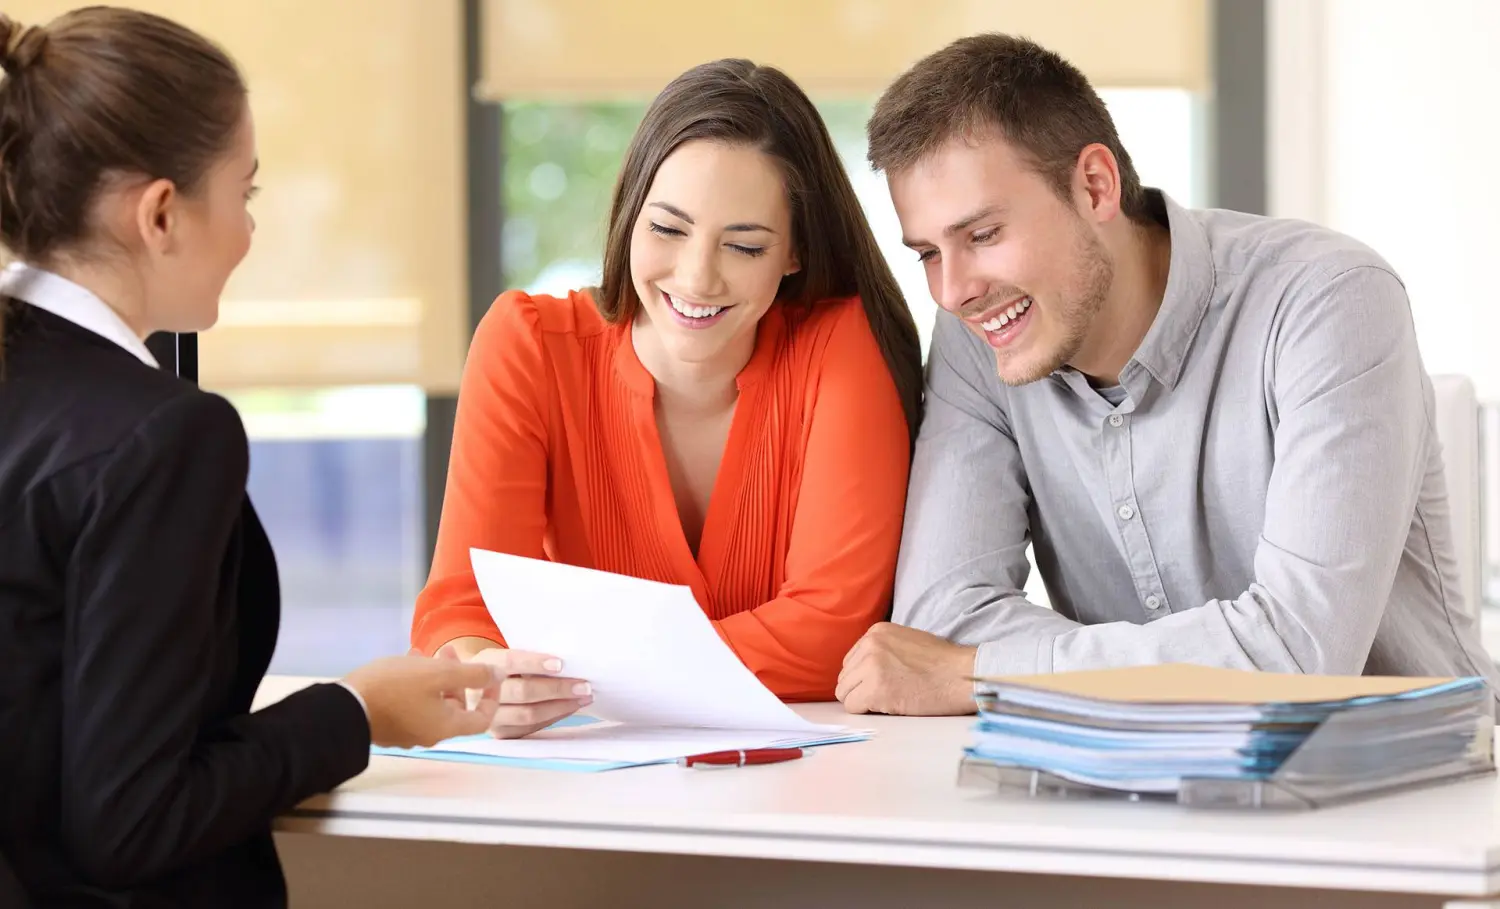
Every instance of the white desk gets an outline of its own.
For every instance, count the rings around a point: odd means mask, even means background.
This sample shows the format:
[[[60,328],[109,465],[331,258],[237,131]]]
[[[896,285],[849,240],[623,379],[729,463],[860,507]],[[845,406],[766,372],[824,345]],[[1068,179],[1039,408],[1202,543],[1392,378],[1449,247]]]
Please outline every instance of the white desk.
[[[436,896],[447,906],[808,906],[1131,905],[1165,907],[1320,903],[1367,906],[1442,906],[1449,900],[1500,894],[1500,784],[1489,778],[1304,814],[1206,813],[1153,804],[1034,801],[955,787],[955,768],[972,719],[863,718],[878,734],[871,742],[825,747],[806,759],[767,767],[692,772],[669,765],[593,774],[559,773],[377,757],[366,772],[330,796],[313,798],[280,820],[277,828],[296,906],[410,906],[410,899]],[[271,678],[262,689],[262,703],[276,699],[308,680]],[[814,721],[849,722],[836,704],[805,707]]]

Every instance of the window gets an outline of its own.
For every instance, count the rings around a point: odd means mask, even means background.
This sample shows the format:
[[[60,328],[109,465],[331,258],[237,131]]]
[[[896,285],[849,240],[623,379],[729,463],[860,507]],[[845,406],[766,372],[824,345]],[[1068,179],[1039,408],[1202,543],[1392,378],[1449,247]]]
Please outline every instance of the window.
[[[326,676],[344,673],[373,658],[407,651],[413,600],[421,587],[428,558],[422,495],[422,454],[426,399],[420,386],[356,386],[310,390],[237,390],[227,395],[240,411],[251,440],[250,495],[275,549],[282,590],[280,637],[270,671],[281,674]]]

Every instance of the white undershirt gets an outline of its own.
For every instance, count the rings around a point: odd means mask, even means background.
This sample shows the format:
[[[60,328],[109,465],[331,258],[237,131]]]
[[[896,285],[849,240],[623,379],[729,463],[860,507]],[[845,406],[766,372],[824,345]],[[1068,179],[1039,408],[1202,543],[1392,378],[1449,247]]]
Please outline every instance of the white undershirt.
[[[153,368],[159,368],[158,362],[142,340],[112,308],[91,291],[59,275],[24,263],[16,262],[6,267],[0,274],[0,295],[7,295],[49,312],[116,344]]]

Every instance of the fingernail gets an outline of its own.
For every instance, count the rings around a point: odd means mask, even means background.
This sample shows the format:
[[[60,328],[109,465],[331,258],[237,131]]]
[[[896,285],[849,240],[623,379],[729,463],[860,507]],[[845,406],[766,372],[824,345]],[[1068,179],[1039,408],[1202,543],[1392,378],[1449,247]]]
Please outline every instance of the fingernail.
[[[555,658],[544,661],[543,667],[546,671],[553,672],[557,672],[561,670],[562,666],[561,660]]]
[[[579,698],[578,702],[580,706],[587,706],[592,703],[593,699],[592,697],[583,697]]]
[[[572,693],[578,696],[586,696],[590,695],[592,690],[590,683],[582,682],[573,686]]]

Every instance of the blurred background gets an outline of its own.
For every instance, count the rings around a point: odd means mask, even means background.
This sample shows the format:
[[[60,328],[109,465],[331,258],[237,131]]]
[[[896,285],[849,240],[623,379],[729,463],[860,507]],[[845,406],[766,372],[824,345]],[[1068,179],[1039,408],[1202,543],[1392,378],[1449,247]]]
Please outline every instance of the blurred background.
[[[377,655],[406,650],[412,601],[425,578],[442,491],[458,382],[472,326],[503,288],[556,293],[597,281],[607,202],[624,149],[651,96],[682,69],[711,58],[740,55],[783,68],[817,100],[926,339],[934,309],[913,253],[903,248],[883,182],[865,165],[863,124],[882,87],[908,64],[957,36],[990,29],[1025,34],[1062,53],[1085,71],[1106,100],[1143,178],[1185,204],[1314,219],[1373,244],[1406,278],[1428,371],[1469,375],[1483,400],[1500,402],[1500,359],[1487,348],[1500,326],[1492,270],[1500,232],[1485,173],[1500,136],[1493,98],[1500,89],[1500,3],[1487,0],[944,0],[918,5],[887,0],[765,0],[743,7],[673,0],[142,0],[129,4],[173,17],[221,41],[247,71],[262,163],[255,247],[227,291],[221,324],[197,340],[201,384],[235,401],[253,438],[251,491],[274,540],[284,581],[283,629],[272,672],[334,675]],[[1486,591],[1500,603],[1500,507],[1486,507]],[[46,0],[10,0],[6,11],[24,23],[42,22],[76,4]],[[1500,478],[1500,446],[1489,446],[1489,475]]]

